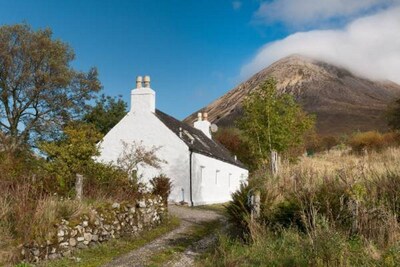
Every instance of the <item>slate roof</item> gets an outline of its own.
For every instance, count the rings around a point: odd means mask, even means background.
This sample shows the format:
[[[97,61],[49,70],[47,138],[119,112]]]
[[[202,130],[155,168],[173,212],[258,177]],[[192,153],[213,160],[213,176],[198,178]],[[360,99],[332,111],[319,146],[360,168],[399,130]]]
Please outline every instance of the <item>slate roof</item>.
[[[190,126],[187,124],[174,118],[171,116],[157,109],[155,115],[173,132],[182,140],[183,140],[190,149],[195,152],[210,157],[212,157],[239,167],[246,169],[246,167],[239,160],[235,160],[228,150],[219,143],[207,137],[202,131]],[[180,137],[180,128],[182,128],[182,137]]]

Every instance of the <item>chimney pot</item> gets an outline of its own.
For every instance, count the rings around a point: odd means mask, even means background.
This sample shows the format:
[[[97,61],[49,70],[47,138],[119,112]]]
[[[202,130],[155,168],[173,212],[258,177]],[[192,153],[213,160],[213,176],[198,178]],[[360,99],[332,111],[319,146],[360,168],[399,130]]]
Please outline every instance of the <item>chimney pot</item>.
[[[202,121],[202,113],[199,112],[198,115],[198,121]]]
[[[206,111],[204,114],[203,112],[203,117],[205,121],[208,121],[208,114]]]
[[[136,88],[141,88],[142,86],[142,76],[137,76],[136,81]]]
[[[149,86],[150,88],[150,76],[147,75],[143,77],[145,78],[143,79],[144,83],[144,87],[148,88]]]

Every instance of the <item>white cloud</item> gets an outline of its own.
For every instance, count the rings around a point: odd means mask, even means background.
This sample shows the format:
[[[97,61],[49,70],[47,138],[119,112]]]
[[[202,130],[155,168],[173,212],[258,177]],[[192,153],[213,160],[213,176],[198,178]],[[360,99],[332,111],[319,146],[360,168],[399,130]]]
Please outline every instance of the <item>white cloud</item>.
[[[240,1],[233,1],[232,4],[233,9],[235,10],[239,10],[241,8],[242,4],[242,2]]]
[[[374,79],[388,79],[400,84],[400,7],[389,10],[382,11],[377,14],[357,19],[349,24],[343,30],[317,30],[306,32],[299,32],[291,35],[281,40],[270,43],[261,48],[254,58],[246,65],[241,68],[241,78],[244,79],[266,67],[275,61],[292,54],[299,54],[328,62],[345,67],[360,75]]]
[[[376,8],[387,7],[400,2],[399,0],[274,0],[271,2],[262,2],[254,16],[257,21],[267,23],[282,22],[295,28],[300,28],[315,23],[327,22],[333,19],[342,19],[358,15],[376,9]]]

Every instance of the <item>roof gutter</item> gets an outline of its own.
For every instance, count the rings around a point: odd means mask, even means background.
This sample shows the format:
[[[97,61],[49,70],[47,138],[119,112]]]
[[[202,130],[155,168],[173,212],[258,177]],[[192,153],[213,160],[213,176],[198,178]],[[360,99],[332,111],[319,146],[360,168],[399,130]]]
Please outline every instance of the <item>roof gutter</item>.
[[[194,206],[193,202],[192,185],[192,159],[193,151],[190,147],[189,149],[190,153],[189,156],[190,172],[189,181],[190,179],[190,205],[193,206]]]

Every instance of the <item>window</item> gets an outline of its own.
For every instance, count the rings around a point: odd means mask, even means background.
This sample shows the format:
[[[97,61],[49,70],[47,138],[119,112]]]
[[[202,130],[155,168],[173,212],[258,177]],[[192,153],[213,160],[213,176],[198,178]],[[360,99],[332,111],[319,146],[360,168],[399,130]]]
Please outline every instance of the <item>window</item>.
[[[233,174],[229,173],[228,178],[228,185],[229,189],[231,186],[231,179],[232,175]]]
[[[205,166],[200,166],[200,177],[199,175],[200,181],[199,181],[201,185],[203,183],[203,179]]]
[[[220,170],[216,170],[215,181],[216,186],[218,183],[218,178]]]

